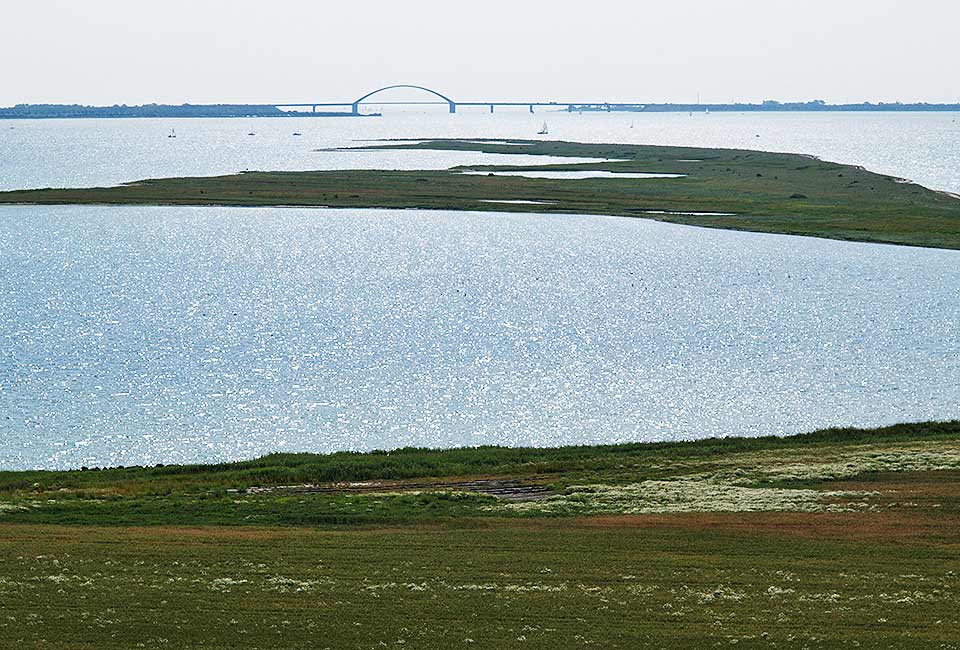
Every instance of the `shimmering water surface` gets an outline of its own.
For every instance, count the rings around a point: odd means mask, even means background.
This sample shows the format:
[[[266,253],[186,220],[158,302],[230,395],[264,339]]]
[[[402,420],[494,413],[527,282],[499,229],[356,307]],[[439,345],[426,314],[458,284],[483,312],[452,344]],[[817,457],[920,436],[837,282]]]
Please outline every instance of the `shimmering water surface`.
[[[960,394],[960,253],[711,230],[620,218],[401,211],[191,208],[5,207],[0,215],[0,468],[96,466],[245,458],[280,450],[326,450],[486,444],[543,445],[798,432],[833,425],[873,425],[909,420],[956,417]]]
[[[0,209],[0,468],[60,467],[235,459],[281,450],[330,450],[479,444],[555,444],[797,432],[823,426],[958,417],[958,253],[704,230],[625,219],[406,212],[85,207]],[[143,178],[231,173],[244,170],[379,169],[443,169],[458,165],[542,163],[544,159],[459,152],[329,151],[382,138],[533,138],[547,116],[552,139],[748,148],[807,153],[911,179],[937,189],[960,192],[960,126],[951,114],[590,114],[464,113],[453,115],[401,113],[366,119],[62,120],[0,122],[0,188],[109,185]]]

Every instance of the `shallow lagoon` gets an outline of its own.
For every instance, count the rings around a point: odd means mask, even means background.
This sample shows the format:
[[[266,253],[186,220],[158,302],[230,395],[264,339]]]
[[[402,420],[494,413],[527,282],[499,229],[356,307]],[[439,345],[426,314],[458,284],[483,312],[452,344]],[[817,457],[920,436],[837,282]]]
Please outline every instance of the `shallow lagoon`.
[[[226,460],[285,450],[328,450],[487,444],[546,445],[798,432],[833,425],[863,425],[955,417],[960,395],[960,253],[704,229],[623,218],[407,211],[196,208],[6,207],[0,214],[0,468],[63,467]]]
[[[513,176],[531,178],[571,180],[606,179],[670,179],[685,178],[684,174],[660,173],[643,173],[613,172],[600,170],[580,171],[533,171],[498,171],[494,172],[484,171],[467,171],[461,172],[468,175],[499,176]]]

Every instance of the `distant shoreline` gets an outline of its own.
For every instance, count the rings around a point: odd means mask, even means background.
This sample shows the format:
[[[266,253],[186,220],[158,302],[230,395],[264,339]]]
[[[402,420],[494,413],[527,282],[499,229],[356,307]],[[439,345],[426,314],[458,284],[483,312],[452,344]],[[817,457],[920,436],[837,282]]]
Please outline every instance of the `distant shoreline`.
[[[47,104],[41,105],[30,105],[23,104],[12,107],[0,108],[0,120],[45,119],[109,119],[142,118],[164,119],[179,118],[259,118],[264,117],[287,118],[364,117],[379,117],[379,113],[356,114],[348,111],[284,111],[272,105],[180,105],[111,106],[107,107]]]
[[[286,117],[308,118],[319,117],[378,117],[381,113],[355,113],[351,111],[283,111],[275,105],[257,104],[197,104],[169,105],[155,104],[132,106],[123,105],[99,106],[52,104],[19,104],[11,107],[0,107],[0,120],[23,119],[194,118],[231,118]],[[837,113],[880,113],[889,112],[932,113],[960,113],[960,104],[892,103],[828,104],[821,101],[786,103],[768,101],[760,104],[647,104],[625,103],[581,104],[551,103],[540,105],[543,112],[642,113]]]
[[[80,119],[84,120],[93,119],[213,119],[276,118],[330,118],[347,117],[351,118],[362,117],[381,117],[382,113],[376,113],[355,115],[350,113],[295,113],[287,115],[141,115],[88,115],[66,116],[53,115],[47,116],[10,116],[0,115],[0,121],[42,120],[73,119]]]
[[[640,112],[653,113],[676,112],[708,113],[712,112],[723,113],[908,113],[943,113],[960,112],[960,104],[934,104],[916,103],[912,104],[888,103],[839,104],[835,105],[815,102],[803,103],[774,103],[757,104],[655,104],[641,105],[619,104],[580,106],[574,105],[573,112],[625,112],[636,113]]]

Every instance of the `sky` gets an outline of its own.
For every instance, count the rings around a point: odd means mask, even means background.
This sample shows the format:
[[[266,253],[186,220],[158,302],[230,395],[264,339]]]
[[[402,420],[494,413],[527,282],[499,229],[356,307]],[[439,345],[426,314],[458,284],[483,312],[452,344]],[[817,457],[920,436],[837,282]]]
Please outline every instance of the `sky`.
[[[127,0],[36,0],[0,3],[0,106],[27,103],[137,104],[144,103],[267,103],[353,100],[374,88],[399,83],[428,85],[459,101],[695,102],[699,93],[704,102],[823,99],[829,102],[892,101],[956,102],[960,96],[960,0],[625,0],[555,1],[523,0],[271,0],[166,0],[162,3]]]

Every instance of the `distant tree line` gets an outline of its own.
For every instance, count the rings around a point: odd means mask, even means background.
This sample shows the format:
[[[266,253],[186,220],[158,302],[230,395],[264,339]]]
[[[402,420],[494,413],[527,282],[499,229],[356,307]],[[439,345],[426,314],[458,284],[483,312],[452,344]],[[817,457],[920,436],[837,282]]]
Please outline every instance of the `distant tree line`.
[[[350,112],[304,112],[284,111],[272,105],[230,104],[195,105],[191,104],[175,105],[152,104],[135,106],[120,105],[106,106],[66,105],[56,104],[20,104],[7,108],[0,108],[0,119],[90,118],[167,118],[190,117],[200,118],[209,117],[300,117],[349,116]]]
[[[767,100],[760,103],[706,104],[677,104],[673,103],[651,104],[610,104],[572,105],[570,110],[581,111],[602,112],[606,111],[621,112],[700,112],[708,111],[715,112],[815,112],[837,111],[844,112],[870,112],[897,111],[912,112],[935,111],[941,112],[960,111],[960,104],[950,104],[885,102],[875,103],[866,102],[853,104],[830,104],[822,100],[815,100],[807,102],[781,102],[773,100]]]

